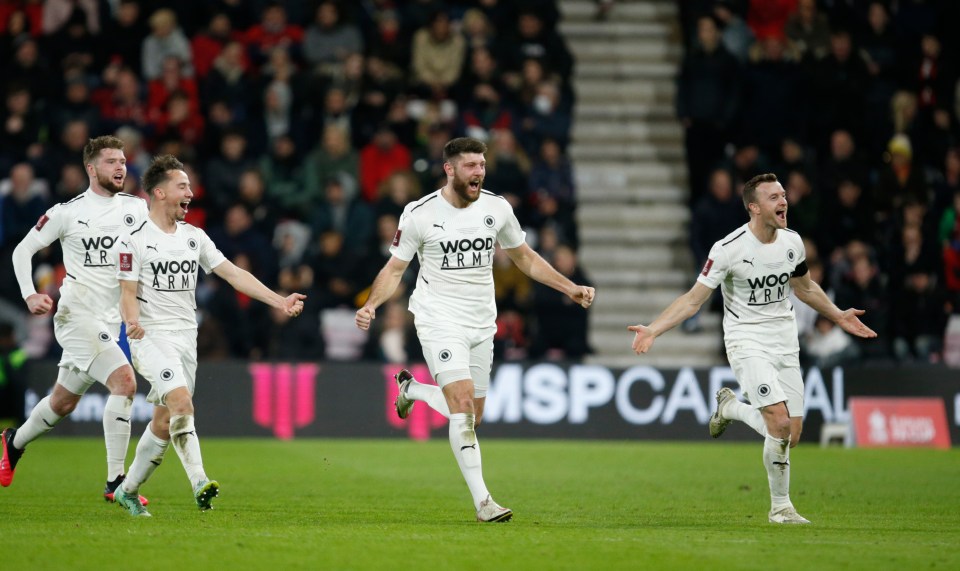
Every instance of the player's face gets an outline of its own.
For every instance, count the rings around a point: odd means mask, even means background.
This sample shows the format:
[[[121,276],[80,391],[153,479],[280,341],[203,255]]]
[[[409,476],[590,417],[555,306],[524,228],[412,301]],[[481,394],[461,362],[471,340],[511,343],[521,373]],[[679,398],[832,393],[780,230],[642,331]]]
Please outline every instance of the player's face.
[[[163,195],[155,197],[160,198],[166,210],[175,220],[180,221],[184,220],[188,210],[190,202],[193,196],[191,185],[187,174],[181,170],[174,170],[169,172],[168,178],[159,188]]]
[[[453,171],[451,185],[455,193],[464,201],[470,203],[476,201],[479,197],[485,175],[485,159],[481,153],[465,153],[450,163]]]
[[[94,176],[98,185],[103,189],[113,194],[123,191],[127,171],[125,155],[122,150],[116,149],[103,149],[93,161],[93,166]]]
[[[788,204],[786,198],[786,193],[779,181],[770,183],[762,183],[757,188],[757,201],[759,208],[759,218],[765,225],[783,229],[787,227],[787,214]]]

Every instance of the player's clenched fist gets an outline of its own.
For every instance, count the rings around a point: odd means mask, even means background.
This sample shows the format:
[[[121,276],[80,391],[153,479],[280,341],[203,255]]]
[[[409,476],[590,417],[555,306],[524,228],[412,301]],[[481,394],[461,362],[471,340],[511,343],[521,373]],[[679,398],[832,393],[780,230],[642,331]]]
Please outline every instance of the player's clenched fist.
[[[126,333],[128,338],[136,340],[143,339],[145,331],[138,321],[131,321],[126,323]]]
[[[362,330],[367,330],[375,316],[375,309],[364,306],[357,311],[355,317],[355,322],[358,328]]]
[[[287,316],[292,317],[297,317],[302,313],[304,305],[303,300],[307,298],[304,294],[294,293],[287,296],[284,300],[283,309]]]
[[[45,314],[51,310],[53,305],[52,300],[47,294],[36,293],[28,296],[25,301],[31,314],[36,315],[41,315]]]
[[[594,299],[595,293],[595,288],[586,286],[578,286],[570,295],[571,299],[584,308],[589,308]]]

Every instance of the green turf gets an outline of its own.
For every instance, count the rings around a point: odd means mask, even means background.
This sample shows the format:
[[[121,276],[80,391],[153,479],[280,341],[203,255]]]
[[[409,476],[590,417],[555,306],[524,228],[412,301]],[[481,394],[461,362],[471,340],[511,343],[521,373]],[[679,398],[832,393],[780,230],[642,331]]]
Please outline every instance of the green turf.
[[[19,466],[14,486],[0,491],[0,570],[90,569],[265,569],[276,571],[291,569],[712,569],[960,569],[960,451],[820,449],[806,444],[794,450],[792,496],[797,509],[815,523],[810,526],[775,526],[767,523],[768,496],[765,474],[760,464],[761,444],[707,443],[702,444],[484,440],[483,455],[486,480],[498,501],[516,511],[513,523],[477,525],[467,491],[444,439],[429,442],[341,440],[276,441],[204,439],[203,450],[208,474],[223,486],[212,512],[197,511],[181,465],[172,449],[144,492],[151,500],[152,519],[133,519],[118,507],[101,501],[103,454],[100,440],[49,438],[34,443]]]

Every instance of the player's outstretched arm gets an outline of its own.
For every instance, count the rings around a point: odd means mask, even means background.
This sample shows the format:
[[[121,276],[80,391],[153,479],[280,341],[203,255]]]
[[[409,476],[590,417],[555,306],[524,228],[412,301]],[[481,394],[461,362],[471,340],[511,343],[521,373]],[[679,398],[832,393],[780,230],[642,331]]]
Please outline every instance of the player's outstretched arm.
[[[393,295],[409,263],[392,255],[379,273],[370,287],[370,292],[365,303],[355,314],[355,325],[362,330],[367,330],[375,316],[376,308]]]
[[[511,259],[524,274],[539,282],[565,294],[584,308],[589,308],[595,298],[595,291],[593,287],[578,285],[574,283],[554,268],[527,244],[523,243],[519,247],[504,250]]]
[[[126,326],[126,334],[131,339],[142,339],[146,333],[139,322],[140,309],[137,297],[138,286],[138,282],[130,280],[119,280],[120,288],[120,308],[121,316]]]
[[[303,309],[303,301],[307,297],[299,293],[293,293],[286,297],[282,296],[271,290],[250,273],[238,267],[229,260],[225,260],[213,269],[214,273],[229,283],[234,289],[266,304],[281,310],[287,315],[291,317],[299,316]]]
[[[874,338],[878,335],[870,328],[860,321],[859,316],[865,314],[865,310],[853,309],[841,310],[832,302],[819,285],[809,277],[809,273],[802,276],[791,278],[791,285],[799,299],[835,323],[848,333],[863,338]]]
[[[690,290],[676,299],[648,326],[640,325],[628,326],[628,331],[636,332],[632,345],[633,350],[638,354],[647,352],[652,346],[656,337],[664,333],[695,314],[710,296],[713,290],[697,281]]]

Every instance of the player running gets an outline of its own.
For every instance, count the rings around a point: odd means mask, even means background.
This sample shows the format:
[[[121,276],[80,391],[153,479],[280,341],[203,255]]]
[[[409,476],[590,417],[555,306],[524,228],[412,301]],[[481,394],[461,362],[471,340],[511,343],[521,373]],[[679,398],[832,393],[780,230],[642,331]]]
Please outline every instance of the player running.
[[[116,492],[116,501],[134,516],[151,516],[138,499],[138,490],[160,464],[171,440],[190,481],[196,505],[202,510],[211,509],[211,501],[219,494],[219,483],[209,479],[204,470],[194,419],[193,396],[197,363],[197,327],[195,293],[199,268],[216,274],[240,292],[281,310],[291,317],[302,313],[304,296],[295,292],[285,298],[269,289],[248,272],[239,268],[225,258],[204,231],[184,222],[192,195],[191,185],[180,161],[168,154],[156,158],[143,175],[143,187],[150,195],[149,218],[121,240],[119,253],[120,307],[126,325],[135,367],[152,385],[147,400],[155,405],[153,417],[140,440],[128,475]]]
[[[416,286],[409,303],[428,368],[440,387],[424,385],[403,376],[402,398],[425,401],[449,418],[450,445],[472,496],[478,522],[509,521],[513,511],[497,504],[488,492],[482,476],[480,449],[475,430],[481,419],[490,376],[496,315],[492,269],[495,244],[499,244],[524,273],[536,280],[566,294],[575,302],[587,309],[594,299],[594,288],[576,285],[553,268],[524,242],[525,235],[507,200],[483,189],[486,144],[469,137],[450,140],[443,151],[446,186],[405,207],[390,251],[392,255],[374,281],[366,304],[355,313],[357,327],[367,330],[378,306],[391,297],[410,261],[417,254],[421,266]],[[403,404],[407,413],[413,402],[409,399]]]
[[[717,286],[721,286],[725,309],[723,325],[727,356],[749,406],[738,401],[730,389],[724,388],[717,392],[718,408],[710,422],[711,436],[718,437],[732,420],[742,420],[764,436],[763,461],[768,476],[771,498],[770,523],[806,524],[811,522],[797,513],[789,497],[789,449],[799,441],[802,424],[804,388],[799,365],[799,344],[794,312],[788,298],[792,290],[804,302],[851,334],[866,338],[876,337],[876,333],[858,319],[865,312],[857,309],[840,310],[809,277],[802,240],[799,235],[786,227],[787,200],[784,190],[774,174],[762,174],[745,183],[743,199],[751,220],[714,245],[693,289],[676,299],[650,326],[636,325],[627,328],[636,333],[632,346],[637,354],[649,351],[657,337],[696,313]]]
[[[86,191],[68,202],[56,205],[47,211],[13,251],[12,261],[22,295],[31,314],[44,315],[54,307],[49,295],[36,292],[32,277],[32,256],[58,239],[61,244],[66,273],[54,322],[55,337],[63,350],[58,377],[51,394],[40,400],[20,428],[5,430],[0,437],[3,451],[0,460],[0,485],[7,487],[12,483],[17,465],[27,445],[47,432],[74,410],[82,395],[96,382],[104,384],[110,392],[102,415],[107,459],[107,479],[104,498],[113,502],[115,489],[124,478],[124,464],[130,437],[132,404],[136,389],[134,372],[117,343],[120,329],[119,288],[116,279],[116,252],[119,236],[141,224],[147,218],[147,205],[142,199],[122,192],[127,172],[123,141],[113,136],[103,136],[88,141],[83,150],[83,161],[91,184]]]

